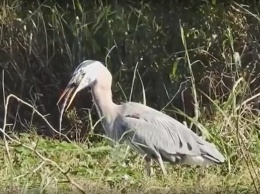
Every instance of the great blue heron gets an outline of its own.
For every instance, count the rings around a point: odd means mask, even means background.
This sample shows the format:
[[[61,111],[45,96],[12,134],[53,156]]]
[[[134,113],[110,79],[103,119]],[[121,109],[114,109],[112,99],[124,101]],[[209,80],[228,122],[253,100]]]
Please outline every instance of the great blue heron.
[[[79,65],[74,72],[70,81],[58,101],[65,97],[64,108],[68,109],[76,94],[85,88],[90,87],[91,89],[93,100],[99,116],[102,120],[101,122],[107,136],[115,141],[119,141],[121,139],[126,141],[140,153],[143,154],[146,161],[146,170],[149,176],[151,173],[151,163],[153,159],[158,162],[162,170],[163,174],[167,174],[163,161],[169,162],[175,164],[202,165],[206,165],[215,163],[218,164],[223,163],[225,159],[223,155],[219,152],[215,145],[204,140],[188,128],[176,120],[165,114],[152,108],[142,104],[134,102],[128,102],[118,105],[113,102],[112,97],[111,85],[112,83],[112,76],[108,69],[99,61],[90,60],[86,60]],[[69,102],[66,107],[67,99]]]

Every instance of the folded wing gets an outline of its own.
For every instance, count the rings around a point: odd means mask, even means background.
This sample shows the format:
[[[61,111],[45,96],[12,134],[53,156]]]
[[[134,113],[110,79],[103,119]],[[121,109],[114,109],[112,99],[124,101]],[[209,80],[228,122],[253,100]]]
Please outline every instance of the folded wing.
[[[214,145],[204,140],[188,128],[176,120],[165,114],[142,104],[131,102],[122,105],[121,117],[117,118],[121,120],[116,127],[125,138],[129,142],[140,152],[156,156],[160,155],[165,160],[175,162],[178,160],[187,160],[187,163],[194,163],[198,164],[203,163],[220,163],[224,162],[225,158],[217,149]]]

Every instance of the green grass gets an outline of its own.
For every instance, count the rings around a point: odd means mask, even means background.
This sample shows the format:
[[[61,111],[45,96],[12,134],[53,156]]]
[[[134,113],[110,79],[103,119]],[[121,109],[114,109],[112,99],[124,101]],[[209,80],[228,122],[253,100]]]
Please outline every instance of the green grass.
[[[196,11],[193,4],[174,6],[172,12],[161,16],[157,15],[164,10],[153,3],[140,2],[136,5],[123,5],[113,6],[95,0],[94,4],[76,0],[71,2],[70,7],[51,1],[36,1],[35,5],[20,0],[10,1],[5,0],[0,6],[1,44],[0,56],[1,65],[5,70],[5,78],[2,74],[2,87],[3,93],[0,98],[5,106],[0,106],[1,116],[5,113],[5,117],[0,119],[4,124],[2,132],[10,129],[6,122],[13,116],[13,134],[0,140],[1,149],[0,160],[0,193],[81,193],[80,188],[87,193],[208,193],[249,193],[259,187],[260,146],[259,133],[260,120],[249,105],[249,98],[256,99],[260,93],[251,84],[260,72],[256,67],[250,67],[247,77],[243,77],[244,71],[243,67],[256,62],[254,57],[241,60],[244,56],[253,55],[250,49],[241,50],[245,42],[252,48],[256,48],[259,31],[259,15],[249,11],[246,6],[235,3],[227,9],[220,4],[216,6],[200,5]],[[167,99],[157,101],[157,106],[171,111],[175,108],[169,99],[176,95],[173,82],[178,85],[180,77],[190,77],[195,105],[195,118],[184,116],[198,126],[209,141],[215,143],[228,160],[222,165],[205,168],[167,165],[168,176],[163,176],[159,166],[154,164],[155,174],[149,178],[144,174],[144,162],[139,154],[131,151],[124,159],[126,145],[109,146],[107,141],[95,136],[91,139],[96,143],[62,142],[49,138],[43,138],[34,132],[25,133],[17,135],[14,131],[28,130],[37,132],[37,127],[45,125],[56,134],[57,130],[50,125],[58,120],[58,114],[56,103],[59,92],[62,88],[61,82],[69,79],[67,76],[78,62],[87,58],[101,59],[106,62],[119,86],[114,86],[114,98],[121,102],[131,99],[151,103],[151,94],[164,95],[153,88],[153,72],[163,72],[155,75],[174,77],[173,80],[158,82],[167,85]],[[200,113],[202,104],[199,100],[203,92],[207,93],[213,109],[210,120]],[[72,131],[83,130],[82,117],[78,117],[76,111],[70,111],[66,116],[72,126]],[[12,93],[25,100],[28,104],[13,96],[20,104],[15,104],[4,97]],[[168,19],[174,18],[176,13],[180,13],[181,25]],[[201,92],[204,86],[198,83],[205,78],[210,84]],[[53,113],[49,117],[37,114],[37,109],[43,114]],[[146,69],[152,69],[145,74],[152,75],[143,79]],[[121,45],[124,45],[125,54],[120,53]],[[226,82],[224,76],[233,78]],[[14,115],[19,115],[20,120],[15,120]],[[221,101],[223,94],[227,99]],[[141,55],[144,60],[138,62]],[[84,120],[91,119],[91,114]],[[125,68],[120,67],[127,62]],[[35,119],[36,113],[40,118]],[[255,26],[252,30],[249,26]],[[238,97],[241,102],[237,102]]]
[[[124,158],[126,146],[117,144],[111,148],[105,140],[88,147],[86,143],[66,142],[62,142],[53,139],[43,138],[33,133],[25,133],[18,136],[13,135],[12,140],[7,142],[1,141],[2,148],[1,151],[0,187],[12,192],[23,193],[62,193],[69,192],[80,193],[80,191],[74,187],[74,183],[80,186],[87,193],[109,193],[113,192],[130,193],[136,192],[153,193],[176,193],[183,192],[188,193],[192,191],[198,193],[204,192],[239,193],[243,192],[247,193],[254,190],[252,176],[250,173],[250,168],[241,155],[235,154],[236,160],[232,159],[232,153],[227,155],[228,160],[225,164],[206,168],[172,165],[167,165],[168,176],[163,176],[161,171],[157,165],[154,165],[155,173],[152,177],[147,177],[144,172],[142,157],[132,151]],[[255,164],[259,164],[260,158],[257,154],[258,150],[248,150],[250,154],[255,153]],[[259,140],[255,139],[250,139],[255,149],[260,146]],[[216,123],[210,123],[209,127],[213,133]],[[235,150],[236,144],[234,141],[228,149]],[[8,146],[9,154],[5,151]],[[229,162],[232,163],[230,168]]]
[[[63,142],[50,138],[44,138],[38,135],[34,132],[17,134],[13,133],[9,135],[5,133],[5,137],[1,142],[2,147],[0,177],[0,187],[7,189],[3,192],[18,193],[91,193],[192,193],[247,193],[256,191],[259,186],[259,174],[260,159],[259,150],[260,146],[258,126],[260,121],[257,115],[253,113],[251,107],[247,105],[248,99],[244,100],[240,104],[236,104],[236,96],[245,93],[247,86],[244,79],[238,79],[233,88],[227,100],[224,104],[220,104],[214,103],[215,115],[213,119],[207,120],[201,117],[199,122],[195,120],[194,122],[202,131],[209,141],[215,144],[226,157],[226,162],[222,165],[214,165],[206,168],[190,166],[167,165],[168,175],[164,177],[158,165],[154,164],[155,174],[151,177],[147,177],[144,171],[144,162],[140,155],[135,152],[131,152],[125,156],[126,146],[117,144],[110,143],[106,138],[98,142],[90,144],[88,140],[85,142]],[[34,107],[13,95],[8,95],[6,102],[5,110],[8,110],[8,106],[10,98],[14,98],[23,104],[28,106],[44,120],[48,126],[48,120],[35,109]],[[8,124],[3,126],[2,132],[6,131]],[[4,115],[5,120],[8,115]],[[92,133],[91,136],[97,136]]]
[[[19,140],[23,145],[12,142],[8,144],[10,155],[10,163],[4,148],[4,142],[1,142],[2,147],[1,152],[0,186],[10,192],[25,193],[67,193],[73,192],[80,193],[67,179],[65,174],[83,188],[86,192],[103,193],[119,192],[126,193],[140,192],[151,193],[174,193],[195,191],[199,193],[203,191],[214,191],[230,193],[242,192],[246,193],[253,190],[252,180],[245,162],[241,161],[233,166],[230,173],[227,169],[227,164],[220,166],[213,166],[205,168],[166,165],[169,175],[164,177],[158,166],[154,164],[155,170],[155,174],[150,178],[145,175],[143,167],[143,159],[133,151],[124,160],[125,149],[124,145],[111,147],[104,142],[97,143],[88,149],[84,143],[74,143],[60,142],[57,140],[43,138],[34,134],[21,134]],[[35,153],[37,151],[47,159],[42,159]],[[27,149],[24,145],[34,148],[35,151]],[[57,168],[54,162],[59,166],[61,170]]]
[[[0,187],[7,189],[3,192],[18,193],[82,193],[82,191],[86,193],[164,193],[242,193],[254,192],[259,186],[258,176],[260,163],[260,157],[259,153],[260,143],[258,136],[258,126],[260,125],[258,116],[252,113],[252,109],[246,105],[247,100],[242,101],[239,105],[235,103],[236,96],[244,92],[247,87],[244,83],[244,79],[238,79],[234,86],[226,103],[222,104],[215,103],[216,114],[212,120],[201,119],[199,124],[197,120],[195,124],[206,134],[209,141],[215,143],[220,150],[226,157],[226,162],[222,165],[214,165],[206,168],[190,166],[167,165],[168,175],[164,177],[157,163],[154,165],[155,173],[152,177],[147,177],[144,171],[144,162],[140,155],[132,151],[125,158],[126,146],[122,145],[109,143],[105,138],[98,142],[89,144],[89,142],[63,142],[50,138],[44,138],[38,135],[34,132],[17,134],[11,132],[11,135],[5,134],[6,140],[1,140],[2,152],[0,160],[1,164],[0,175]],[[22,103],[30,107],[38,114],[36,109],[13,95],[8,95],[6,102],[7,106],[11,97],[15,98]],[[0,130],[3,132],[7,129],[7,125]],[[43,115],[38,115],[43,119]],[[92,133],[91,136],[96,135]]]

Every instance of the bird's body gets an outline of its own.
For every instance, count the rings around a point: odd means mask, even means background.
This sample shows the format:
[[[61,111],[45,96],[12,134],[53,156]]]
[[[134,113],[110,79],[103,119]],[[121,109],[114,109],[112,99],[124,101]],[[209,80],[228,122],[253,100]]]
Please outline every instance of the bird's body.
[[[167,174],[163,164],[163,160],[165,162],[194,165],[206,165],[214,163],[221,163],[225,161],[224,157],[217,149],[214,145],[204,140],[188,128],[176,120],[165,114],[152,108],[142,104],[133,102],[128,102],[118,105],[113,102],[111,89],[112,77],[107,68],[97,61],[85,61],[75,70],[73,78],[68,85],[77,85],[78,87],[76,91],[83,87],[81,83],[77,83],[78,79],[78,71],[84,72],[84,76],[92,69],[96,68],[88,78],[89,85],[91,88],[92,94],[95,105],[103,126],[108,137],[115,141],[126,141],[140,153],[144,155],[147,162],[147,171],[149,175],[151,171],[150,166],[151,161],[153,160],[157,161],[160,165],[164,174]],[[85,65],[85,72],[81,69]]]

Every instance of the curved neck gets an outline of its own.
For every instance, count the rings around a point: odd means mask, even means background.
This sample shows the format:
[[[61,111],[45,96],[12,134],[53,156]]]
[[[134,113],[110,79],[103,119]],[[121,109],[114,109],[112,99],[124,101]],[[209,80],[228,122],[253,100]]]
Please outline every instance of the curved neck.
[[[112,97],[112,93],[110,88],[104,88],[97,86],[99,85],[94,85],[91,90],[93,99],[98,113],[100,118],[101,120],[102,118],[102,124],[104,120],[106,125],[107,124],[111,122],[116,116],[117,112],[116,108],[116,104],[113,102]]]

